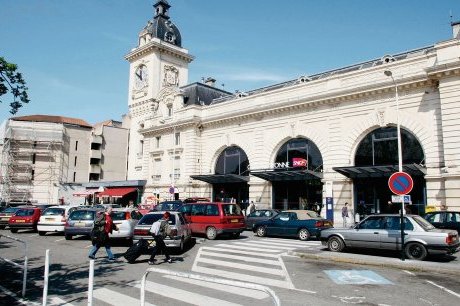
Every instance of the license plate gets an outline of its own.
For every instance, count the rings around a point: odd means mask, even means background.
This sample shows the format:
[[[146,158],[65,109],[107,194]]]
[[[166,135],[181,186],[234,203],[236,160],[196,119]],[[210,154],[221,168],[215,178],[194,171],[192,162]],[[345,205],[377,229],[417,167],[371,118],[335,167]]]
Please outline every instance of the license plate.
[[[231,222],[233,223],[237,223],[238,221],[238,219],[232,219]]]
[[[51,218],[45,218],[46,221],[53,221],[55,219]]]
[[[85,227],[86,224],[83,222],[76,222],[74,225],[74,226],[79,227]]]
[[[23,223],[26,221],[24,220],[16,220],[17,223]]]

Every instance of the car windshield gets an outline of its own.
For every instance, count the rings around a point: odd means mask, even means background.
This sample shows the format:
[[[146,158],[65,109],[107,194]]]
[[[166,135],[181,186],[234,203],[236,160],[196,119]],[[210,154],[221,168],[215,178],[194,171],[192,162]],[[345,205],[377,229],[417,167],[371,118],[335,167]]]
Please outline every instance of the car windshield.
[[[151,214],[144,215],[139,222],[138,225],[151,225],[163,217],[163,214],[158,213],[154,214],[151,213]],[[171,214],[170,219],[169,217],[168,223],[171,225],[175,225],[175,218],[174,214]]]
[[[168,203],[169,202],[165,202],[163,203],[159,203],[155,208],[155,210],[160,211],[174,211],[180,208],[181,204],[176,202],[172,202]]]
[[[82,210],[78,210],[71,213],[71,215],[69,217],[70,220],[94,220],[94,216],[95,212],[93,211]]]
[[[111,215],[112,220],[116,221],[125,220],[126,218],[126,212],[122,211],[118,212],[112,212]]]
[[[10,208],[6,208],[3,212],[2,210],[2,213],[9,214],[13,214],[19,210],[19,208],[9,207]]]
[[[41,214],[44,216],[62,215],[62,217],[65,213],[65,210],[60,208],[48,208]]]
[[[223,204],[222,207],[223,207],[223,211],[225,216],[231,216],[240,215],[242,214],[241,210],[239,206],[235,204]]]
[[[34,210],[32,209],[21,209],[16,212],[16,216],[32,216],[34,214]]]
[[[414,221],[419,225],[425,230],[431,230],[436,228],[430,223],[421,217],[419,216],[413,216]]]

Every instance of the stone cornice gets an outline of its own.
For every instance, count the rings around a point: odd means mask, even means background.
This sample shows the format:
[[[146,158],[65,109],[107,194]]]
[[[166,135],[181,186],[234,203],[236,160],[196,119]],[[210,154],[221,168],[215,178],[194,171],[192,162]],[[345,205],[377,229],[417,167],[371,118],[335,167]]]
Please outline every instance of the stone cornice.
[[[185,52],[171,46],[170,45],[159,40],[158,41],[152,40],[147,44],[143,46],[134,49],[126,55],[125,54],[125,59],[132,62],[147,54],[153,53],[153,52],[157,51],[171,55],[179,58],[189,63],[194,60],[194,56],[190,55]]]
[[[139,133],[143,134],[144,136],[159,135],[171,133],[174,129],[178,130],[185,129],[191,127],[197,127],[200,122],[199,118],[195,117],[194,116],[191,120],[187,121],[182,121],[172,122],[164,125],[160,125],[154,126],[139,130]]]
[[[293,110],[313,108],[323,105],[335,105],[342,102],[350,101],[364,97],[370,97],[394,91],[394,86],[390,79],[389,81],[369,84],[362,86],[338,91],[333,94],[329,93],[314,95],[316,94],[310,94],[278,101],[253,108],[258,111],[245,110],[229,113],[225,113],[202,120],[203,127],[209,126],[220,125],[238,120],[255,119],[268,115],[279,114]],[[412,77],[403,78],[397,80],[398,90],[411,89],[428,86],[435,85],[435,81],[431,79],[427,79],[425,74]],[[251,96],[244,100],[249,101],[259,96]],[[218,105],[214,105],[216,108]]]

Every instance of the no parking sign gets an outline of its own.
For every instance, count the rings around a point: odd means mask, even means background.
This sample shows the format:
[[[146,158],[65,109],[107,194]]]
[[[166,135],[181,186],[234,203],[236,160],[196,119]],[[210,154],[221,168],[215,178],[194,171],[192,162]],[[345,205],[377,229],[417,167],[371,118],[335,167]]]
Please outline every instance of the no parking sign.
[[[409,194],[413,187],[413,180],[410,175],[404,172],[396,172],[391,175],[388,182],[389,187],[391,191],[395,194],[400,195],[404,195]]]

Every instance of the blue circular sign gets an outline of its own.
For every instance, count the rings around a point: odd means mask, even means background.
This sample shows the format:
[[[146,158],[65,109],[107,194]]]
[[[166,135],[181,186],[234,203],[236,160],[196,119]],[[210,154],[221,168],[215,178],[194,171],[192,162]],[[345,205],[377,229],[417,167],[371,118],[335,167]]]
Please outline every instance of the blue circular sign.
[[[396,172],[391,175],[388,182],[389,187],[392,192],[397,195],[404,195],[409,194],[413,187],[413,180],[410,175],[404,172]]]

